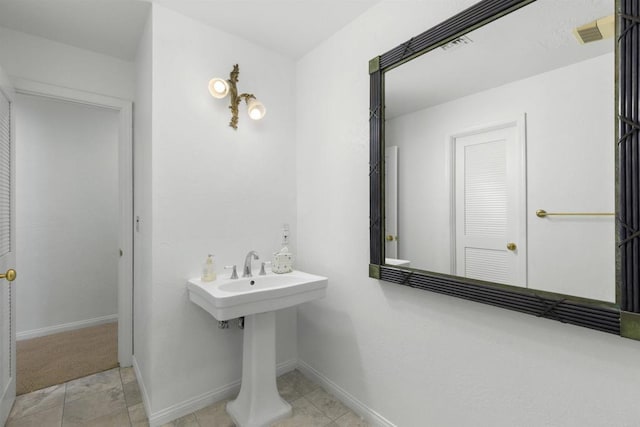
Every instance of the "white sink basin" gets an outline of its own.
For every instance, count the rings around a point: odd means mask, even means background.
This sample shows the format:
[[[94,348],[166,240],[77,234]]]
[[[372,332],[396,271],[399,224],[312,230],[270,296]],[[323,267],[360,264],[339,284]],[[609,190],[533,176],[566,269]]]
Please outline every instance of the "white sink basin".
[[[271,273],[261,276],[254,272],[254,277],[233,279],[227,278],[221,279],[211,282],[204,282],[199,279],[192,279],[188,281],[188,290],[191,301],[203,308],[218,320],[227,320],[259,313],[263,313],[281,309],[320,298],[325,296],[328,278],[293,270],[293,272],[282,274]]]

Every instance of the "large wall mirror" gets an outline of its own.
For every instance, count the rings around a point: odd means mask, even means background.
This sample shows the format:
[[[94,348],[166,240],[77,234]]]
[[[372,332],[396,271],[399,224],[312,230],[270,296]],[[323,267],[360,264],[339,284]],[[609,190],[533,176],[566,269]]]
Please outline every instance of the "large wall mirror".
[[[632,0],[485,0],[371,61],[371,277],[478,301],[634,338],[640,338],[639,242],[638,115],[638,19],[639,7]]]

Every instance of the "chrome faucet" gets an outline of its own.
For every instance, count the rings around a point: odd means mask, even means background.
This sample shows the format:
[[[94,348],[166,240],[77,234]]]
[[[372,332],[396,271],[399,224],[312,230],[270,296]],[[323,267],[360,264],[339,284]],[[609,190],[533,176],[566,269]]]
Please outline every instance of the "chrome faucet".
[[[246,255],[245,259],[243,271],[243,276],[241,277],[252,277],[252,273],[251,262],[252,258],[256,260],[260,259],[256,251],[251,251]]]

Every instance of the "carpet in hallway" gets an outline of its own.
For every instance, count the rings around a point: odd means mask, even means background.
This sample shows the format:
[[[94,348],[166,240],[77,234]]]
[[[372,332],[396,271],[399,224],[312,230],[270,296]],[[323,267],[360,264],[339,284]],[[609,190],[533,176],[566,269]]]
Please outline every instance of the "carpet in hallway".
[[[104,324],[25,340],[18,341],[16,346],[17,362],[16,386],[18,395],[26,393],[113,368],[118,366],[117,351],[117,322]]]

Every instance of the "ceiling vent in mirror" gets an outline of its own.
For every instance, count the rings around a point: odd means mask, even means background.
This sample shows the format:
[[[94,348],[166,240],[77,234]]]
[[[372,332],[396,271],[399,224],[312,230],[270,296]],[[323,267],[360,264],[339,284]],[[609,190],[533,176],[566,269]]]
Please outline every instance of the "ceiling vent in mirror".
[[[574,34],[581,44],[589,43],[611,37],[613,37],[615,30],[615,24],[614,15],[609,15],[611,16],[604,17],[581,26],[574,29]]]
[[[473,41],[468,37],[464,35],[463,35],[452,40],[446,44],[440,47],[444,50],[449,51],[457,49],[465,45],[467,45],[473,43]]]

